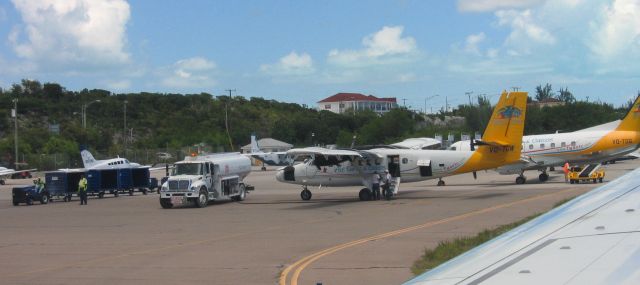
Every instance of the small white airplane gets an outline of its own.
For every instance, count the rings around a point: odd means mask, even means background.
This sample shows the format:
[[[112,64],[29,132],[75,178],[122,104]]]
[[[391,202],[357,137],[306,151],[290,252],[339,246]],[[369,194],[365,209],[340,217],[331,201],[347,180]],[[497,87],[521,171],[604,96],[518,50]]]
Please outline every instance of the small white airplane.
[[[248,155],[257,159],[261,161],[265,164],[273,166],[280,166],[289,165],[294,161],[289,157],[287,156],[287,152],[264,152],[260,149],[258,144],[256,140],[256,136],[251,134],[251,151]]]
[[[543,182],[549,178],[546,170],[550,167],[562,166],[566,163],[575,164],[591,164],[606,161],[632,153],[640,147],[640,96],[638,96],[631,108],[623,119],[592,127],[568,133],[560,133],[524,136],[522,142],[522,162],[496,168],[500,174],[520,174],[516,179],[517,184],[526,183],[525,170],[537,170],[542,172],[539,176],[539,180]],[[449,149],[466,151],[470,149],[471,141],[460,141],[453,144]]]
[[[604,185],[578,197],[551,211],[454,258],[408,281],[404,285],[453,284],[640,284],[640,231],[640,220],[636,215],[640,214],[639,204],[640,198],[640,169],[637,169]]]
[[[19,174],[23,175],[24,178],[30,178],[32,177],[30,173],[30,172],[38,170],[36,169],[16,170],[4,167],[0,167],[0,185],[4,185],[5,183],[5,179],[8,177],[14,176],[15,174]]]
[[[286,152],[292,156],[306,157],[303,163],[292,165],[279,169],[276,174],[276,178],[279,182],[303,185],[301,196],[302,200],[309,200],[312,194],[306,186],[366,186],[359,193],[360,200],[370,200],[373,174],[388,170],[393,178],[393,194],[397,194],[401,178],[404,183],[439,178],[438,185],[444,185],[443,177],[463,173],[473,172],[475,177],[475,171],[494,168],[507,164],[520,162],[520,148],[524,126],[527,92],[503,92],[494,110],[482,140],[474,142],[474,150],[463,152],[456,152],[445,150],[434,150],[412,149],[386,146],[363,150],[328,149],[315,147],[292,149]]]
[[[137,163],[130,163],[127,159],[123,158],[115,158],[103,160],[96,160],[91,153],[87,150],[82,150],[81,155],[83,162],[84,168],[88,170],[91,169],[111,169],[130,168],[134,168],[143,167]]]
[[[429,138],[423,137],[425,138],[409,138],[397,143],[391,144],[391,146],[397,146],[402,148],[417,149],[440,149],[442,145],[441,141],[437,140],[433,138]]]

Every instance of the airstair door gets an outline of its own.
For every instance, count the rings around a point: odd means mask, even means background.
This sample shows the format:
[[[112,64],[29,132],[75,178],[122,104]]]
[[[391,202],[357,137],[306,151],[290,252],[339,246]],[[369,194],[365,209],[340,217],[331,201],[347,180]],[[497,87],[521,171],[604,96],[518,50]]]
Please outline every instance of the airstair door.
[[[388,157],[387,155],[388,167],[389,173],[390,173],[392,177],[399,177],[401,176],[400,165],[400,160],[399,155],[389,155]]]

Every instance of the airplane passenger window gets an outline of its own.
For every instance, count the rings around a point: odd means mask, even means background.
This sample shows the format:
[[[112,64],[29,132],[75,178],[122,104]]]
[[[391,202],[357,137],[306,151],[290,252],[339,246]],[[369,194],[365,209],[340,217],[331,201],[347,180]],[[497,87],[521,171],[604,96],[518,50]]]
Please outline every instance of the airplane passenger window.
[[[550,147],[553,148],[555,148],[555,143],[551,143]]]
[[[545,148],[545,144],[540,144],[540,149],[544,149]]]
[[[402,162],[403,164],[407,164],[408,163],[408,159],[406,158],[402,158]]]
[[[561,142],[561,147],[566,147],[566,143],[565,142]]]
[[[531,150],[533,149],[533,145],[531,143],[529,146],[530,151]]]

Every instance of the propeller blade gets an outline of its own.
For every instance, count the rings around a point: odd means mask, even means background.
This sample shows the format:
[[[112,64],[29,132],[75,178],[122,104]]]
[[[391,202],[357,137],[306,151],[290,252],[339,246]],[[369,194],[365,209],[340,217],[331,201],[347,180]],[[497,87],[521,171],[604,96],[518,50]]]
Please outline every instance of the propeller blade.
[[[477,179],[477,175],[476,171],[473,171],[473,175],[474,179]]]
[[[475,151],[475,143],[473,138],[471,138],[470,141],[470,147],[471,151]]]

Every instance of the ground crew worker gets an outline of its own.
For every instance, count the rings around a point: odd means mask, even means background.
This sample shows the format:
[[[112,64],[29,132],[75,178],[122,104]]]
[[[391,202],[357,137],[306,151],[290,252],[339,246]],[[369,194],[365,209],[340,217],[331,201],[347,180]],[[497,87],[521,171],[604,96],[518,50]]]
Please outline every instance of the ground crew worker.
[[[385,173],[382,179],[383,183],[382,182],[383,194],[385,194],[385,197],[391,197],[391,192],[387,192],[390,191],[391,191],[391,185],[392,177],[387,169],[386,171],[385,169]]]
[[[567,183],[569,179],[569,173],[570,167],[568,162],[566,162],[563,167],[564,176],[565,180],[565,183]]]
[[[372,200],[379,200],[380,198],[380,182],[381,178],[377,171],[373,173],[372,180]]]
[[[81,175],[81,179],[79,180],[78,187],[78,194],[80,198],[80,205],[87,205],[87,179],[83,176],[85,175]]]
[[[39,194],[41,192],[45,189],[45,184],[41,179],[39,176],[34,182],[35,186],[36,186],[36,190]]]

